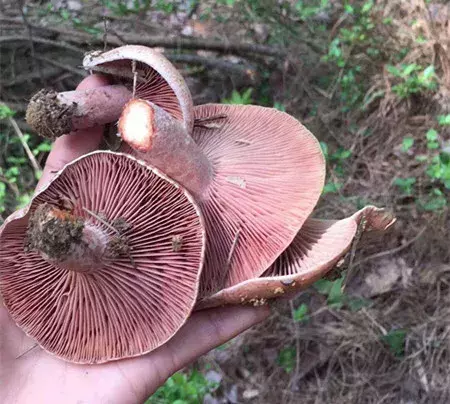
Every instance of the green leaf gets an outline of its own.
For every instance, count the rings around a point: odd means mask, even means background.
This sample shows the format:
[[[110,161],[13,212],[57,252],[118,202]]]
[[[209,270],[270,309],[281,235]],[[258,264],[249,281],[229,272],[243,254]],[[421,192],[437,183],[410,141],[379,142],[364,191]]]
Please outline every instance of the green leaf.
[[[382,336],[382,340],[388,347],[391,352],[396,356],[403,356],[404,352],[404,348],[407,334],[407,331],[403,329],[395,329],[397,330],[392,330],[387,334]]]
[[[284,112],[286,111],[285,106],[281,103],[279,102],[275,102],[274,104],[274,108],[280,111]]]
[[[328,194],[329,193],[335,193],[339,191],[342,187],[343,186],[341,183],[335,182],[327,182],[323,188],[322,193],[324,195]]]
[[[344,294],[342,288],[342,286],[344,278],[343,277],[334,281],[328,295],[327,302],[330,307],[337,308],[337,309],[342,308],[342,307],[344,303]]]
[[[386,68],[387,71],[391,74],[397,77],[400,77],[401,75],[401,74],[400,70],[396,67],[392,65],[387,65]]]
[[[426,137],[428,141],[434,141],[438,139],[438,132],[434,129],[429,129],[426,133]]]
[[[0,105],[0,119],[3,119],[14,116],[15,112],[8,107],[7,105],[1,104]]]
[[[400,74],[404,77],[410,76],[416,69],[417,71],[418,65],[414,63],[407,65],[403,70],[402,74]]]
[[[366,2],[363,6],[361,10],[362,13],[367,13],[372,9],[374,4],[373,5],[373,1],[370,1]]]
[[[313,284],[313,286],[319,293],[324,295],[328,295],[331,289],[333,283],[331,281],[324,279],[320,279]]]
[[[439,115],[437,118],[439,125],[444,126],[449,126],[450,124],[450,114],[448,115]]]
[[[328,155],[329,155],[328,151],[328,147],[327,143],[326,143],[322,141],[320,142],[320,146],[324,155],[325,159],[328,159]]]
[[[431,65],[424,69],[423,73],[423,77],[428,80],[434,77],[435,71],[435,69],[433,65]]]
[[[288,373],[292,372],[295,366],[296,354],[296,349],[293,347],[288,347],[290,348],[285,348],[280,351],[278,356],[277,363]]]
[[[402,147],[403,148],[401,148],[403,152],[407,152],[414,144],[414,138],[410,137],[405,137],[404,139],[403,137]]]
[[[302,303],[298,308],[294,310],[294,316],[293,314],[294,321],[299,322],[303,322],[308,320],[309,318],[307,314],[308,312],[308,306],[304,303]]]

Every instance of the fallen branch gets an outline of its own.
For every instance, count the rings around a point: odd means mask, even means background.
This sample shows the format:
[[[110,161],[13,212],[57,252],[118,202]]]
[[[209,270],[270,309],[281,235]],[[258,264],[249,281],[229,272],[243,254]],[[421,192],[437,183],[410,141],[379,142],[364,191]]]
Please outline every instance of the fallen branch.
[[[123,45],[123,43],[132,44],[138,44],[153,47],[161,47],[173,49],[207,50],[227,54],[234,54],[241,55],[247,53],[251,53],[269,56],[283,57],[287,55],[285,50],[263,45],[247,43],[233,42],[191,37],[170,37],[164,36],[144,37],[141,35],[131,34],[127,34],[123,32],[115,32],[117,38],[107,37],[107,44],[114,47]],[[103,47],[104,43],[103,38],[96,38],[91,35],[67,28],[49,27],[45,27],[29,21],[29,25],[33,28],[43,30],[64,36],[65,40],[72,43]],[[16,19],[3,17],[0,20],[19,23]]]
[[[86,71],[72,67],[69,65],[59,62],[55,60],[40,56],[35,56],[36,59],[41,61],[59,68],[62,70],[65,70],[75,75],[79,76],[83,78],[87,76],[88,74]]]
[[[78,53],[84,54],[86,52],[82,49],[64,42],[52,40],[34,36],[31,40],[35,43],[57,47],[65,49],[73,52]],[[28,42],[29,38],[25,36],[17,35],[12,36],[0,36],[0,45],[3,44],[21,42]]]

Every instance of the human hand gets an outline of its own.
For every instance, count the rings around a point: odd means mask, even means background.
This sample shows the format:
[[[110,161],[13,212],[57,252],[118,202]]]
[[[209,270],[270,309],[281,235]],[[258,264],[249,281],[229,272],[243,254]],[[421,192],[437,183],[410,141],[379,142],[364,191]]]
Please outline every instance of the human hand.
[[[206,310],[194,313],[187,322],[174,337],[165,344],[151,353],[140,357],[122,360],[99,365],[78,365],[69,363],[56,358],[37,347],[27,352],[35,343],[16,326],[4,307],[0,296],[0,402],[5,404],[16,403],[118,403],[122,404],[143,402],[149,396],[174,373],[208,351],[224,343],[253,325],[265,319],[269,313],[268,307],[231,307]],[[64,136],[56,140],[48,159],[39,186],[49,181],[56,171],[60,170],[65,164],[82,155],[97,149],[102,138],[102,127],[97,127],[79,133],[75,136]],[[77,89],[93,88],[108,84],[105,77],[94,75],[84,79]]]

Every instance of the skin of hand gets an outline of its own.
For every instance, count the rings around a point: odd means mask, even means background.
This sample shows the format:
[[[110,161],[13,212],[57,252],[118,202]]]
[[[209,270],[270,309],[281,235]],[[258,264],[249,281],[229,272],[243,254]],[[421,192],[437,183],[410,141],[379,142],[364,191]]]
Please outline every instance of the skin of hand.
[[[142,403],[174,373],[217,346],[221,345],[255,324],[264,320],[269,314],[269,307],[229,307],[206,310],[194,313],[188,321],[172,339],[151,353],[140,357],[122,360],[99,365],[82,365],[72,364],[56,358],[37,347],[24,354],[27,350],[35,345],[34,341],[26,336],[15,324],[5,309],[0,295],[0,403],[6,404],[17,403],[59,403],[104,403],[113,404]],[[60,170],[65,164],[82,155],[97,149],[102,137],[102,127],[96,127],[79,133],[75,136],[66,135],[56,140],[47,161],[39,186],[49,181],[56,171]],[[76,89],[85,89],[103,86],[109,84],[104,76],[92,75],[83,80]]]

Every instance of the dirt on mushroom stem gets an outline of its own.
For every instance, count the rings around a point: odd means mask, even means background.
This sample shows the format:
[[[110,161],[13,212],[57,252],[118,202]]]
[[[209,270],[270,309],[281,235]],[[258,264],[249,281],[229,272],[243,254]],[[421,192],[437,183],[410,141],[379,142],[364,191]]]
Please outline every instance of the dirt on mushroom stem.
[[[131,92],[124,86],[120,85],[110,85],[82,91],[78,90],[59,93],[50,89],[44,89],[35,94],[31,99],[26,112],[26,120],[31,127],[42,136],[47,138],[54,139],[65,134],[81,129],[89,128],[95,125],[111,123],[117,120],[125,104],[132,96]]]
[[[50,263],[75,271],[82,272],[90,271],[101,265],[107,260],[116,258],[122,255],[128,255],[130,251],[128,240],[119,230],[111,226],[115,234],[107,231],[93,222],[76,216],[72,211],[55,207],[47,203],[43,203],[37,207],[30,217],[25,244],[25,252],[37,252]]]

